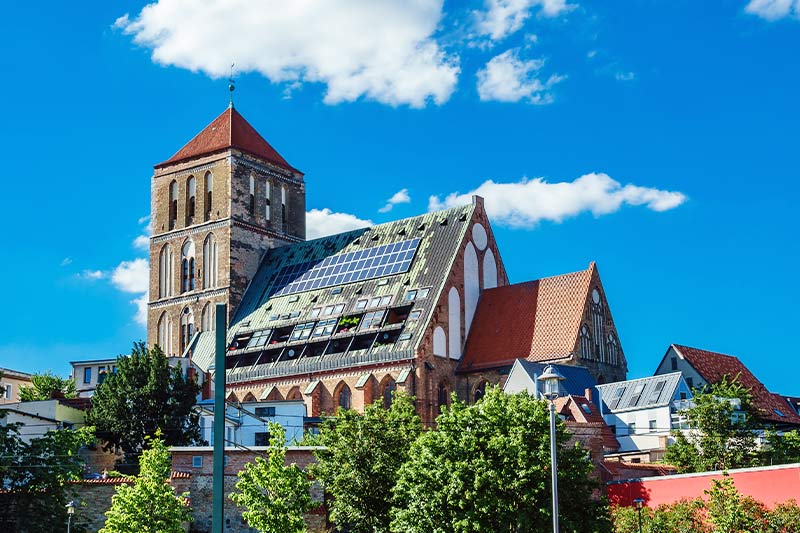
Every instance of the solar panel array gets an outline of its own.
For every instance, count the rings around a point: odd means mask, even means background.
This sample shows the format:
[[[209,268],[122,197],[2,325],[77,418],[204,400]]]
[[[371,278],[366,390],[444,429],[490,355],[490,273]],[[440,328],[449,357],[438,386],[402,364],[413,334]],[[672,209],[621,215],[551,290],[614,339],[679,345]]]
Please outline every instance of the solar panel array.
[[[277,274],[270,290],[272,295],[280,296],[391,275],[402,273],[408,271],[420,241],[418,238],[330,256],[320,260],[306,262],[284,267]]]

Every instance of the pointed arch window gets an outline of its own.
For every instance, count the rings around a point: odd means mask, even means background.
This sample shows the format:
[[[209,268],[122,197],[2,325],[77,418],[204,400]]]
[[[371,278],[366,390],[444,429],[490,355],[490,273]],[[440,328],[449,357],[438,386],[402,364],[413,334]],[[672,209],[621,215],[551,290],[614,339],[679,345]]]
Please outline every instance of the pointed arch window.
[[[215,307],[214,304],[209,302],[205,304],[202,310],[201,317],[201,331],[213,331],[215,327],[215,319],[214,315],[215,311]]]
[[[210,233],[205,240],[203,246],[203,288],[210,288],[218,286],[218,266],[217,243],[214,234]]]
[[[157,343],[164,353],[168,356],[173,355],[171,354],[172,346],[172,321],[165,311],[160,316],[158,323],[158,339]]]
[[[442,407],[449,405],[449,393],[445,382],[440,382],[438,386],[437,395],[437,407],[439,415],[442,411]]]
[[[177,223],[177,208],[178,188],[177,181],[173,180],[169,187],[169,229],[171,230],[175,228]]]
[[[250,214],[255,216],[255,178],[253,173],[251,173],[249,179],[249,206]]]
[[[337,403],[340,408],[345,409],[351,409],[352,394],[350,389],[347,384],[343,384],[339,392],[338,397]]]
[[[159,254],[159,265],[158,269],[159,281],[159,288],[158,297],[161,298],[173,296],[173,263],[172,252],[169,244],[165,244],[162,248]]]
[[[195,251],[193,242],[189,239],[184,244],[182,248],[181,270],[181,293],[195,290]]]
[[[384,386],[383,395],[383,405],[385,409],[390,409],[393,401],[396,390],[396,383],[394,379],[389,376]]]
[[[607,337],[606,350],[608,362],[614,365],[618,365],[618,356],[619,348],[618,343],[616,337],[613,333],[609,333]]]
[[[475,404],[479,401],[485,396],[487,381],[484,380],[479,383],[479,385],[475,388],[473,396],[474,402]]]
[[[186,224],[188,226],[194,223],[196,200],[196,181],[194,176],[190,176],[187,181],[187,185]]]
[[[206,221],[210,220],[212,211],[213,187],[213,176],[211,172],[206,172],[204,180],[205,182],[205,219]]]
[[[271,216],[271,185],[268,179],[265,183],[265,216],[267,224],[269,224]]]
[[[591,335],[589,329],[586,324],[581,325],[580,338],[580,348],[581,358],[589,361],[592,357],[592,350]]]
[[[188,346],[194,334],[194,319],[193,314],[190,308],[186,306],[181,313],[181,334],[180,353],[182,354]]]
[[[287,229],[288,212],[287,203],[287,190],[285,186],[281,186],[281,226],[284,233]]]
[[[592,290],[591,298],[592,296],[592,322],[594,338],[594,350],[596,357],[600,362],[607,362],[607,356],[604,344],[604,308],[600,290],[596,288]]]

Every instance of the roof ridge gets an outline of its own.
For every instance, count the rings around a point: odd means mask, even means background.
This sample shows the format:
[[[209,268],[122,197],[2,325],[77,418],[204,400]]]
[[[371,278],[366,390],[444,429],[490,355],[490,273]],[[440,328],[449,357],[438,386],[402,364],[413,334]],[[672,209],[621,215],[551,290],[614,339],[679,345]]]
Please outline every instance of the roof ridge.
[[[659,374],[651,376],[647,376],[639,378],[628,379],[623,381],[612,382],[603,384],[598,384],[597,387],[604,387],[621,383],[625,383],[637,381],[642,381],[652,379],[660,378],[664,378],[678,374],[683,374],[679,371],[676,371],[663,374]]]
[[[720,352],[684,345],[673,343],[672,342],[672,346],[680,349],[680,348],[698,351],[699,352],[703,352],[716,355],[717,356],[722,356],[735,359],[741,361],[741,359],[737,356]]]

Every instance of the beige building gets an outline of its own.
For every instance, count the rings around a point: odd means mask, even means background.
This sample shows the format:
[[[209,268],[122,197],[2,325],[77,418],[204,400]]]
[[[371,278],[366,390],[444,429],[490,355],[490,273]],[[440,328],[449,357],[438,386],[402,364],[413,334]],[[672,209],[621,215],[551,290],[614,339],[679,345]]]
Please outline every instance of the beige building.
[[[0,405],[19,402],[19,395],[20,387],[25,386],[31,386],[31,374],[0,367]]]

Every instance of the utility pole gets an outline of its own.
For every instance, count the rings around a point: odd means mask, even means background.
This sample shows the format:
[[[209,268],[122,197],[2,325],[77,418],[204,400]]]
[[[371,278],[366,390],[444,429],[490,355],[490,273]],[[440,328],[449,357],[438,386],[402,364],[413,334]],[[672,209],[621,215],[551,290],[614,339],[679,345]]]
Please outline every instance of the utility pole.
[[[226,329],[227,317],[226,304],[217,303],[215,307],[215,331],[216,335],[215,354],[215,363],[213,376],[214,382],[214,426],[212,506],[212,533],[223,533],[224,519],[224,460],[225,438],[225,402],[226,368],[225,362],[226,348]]]

